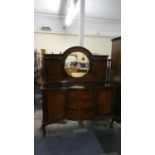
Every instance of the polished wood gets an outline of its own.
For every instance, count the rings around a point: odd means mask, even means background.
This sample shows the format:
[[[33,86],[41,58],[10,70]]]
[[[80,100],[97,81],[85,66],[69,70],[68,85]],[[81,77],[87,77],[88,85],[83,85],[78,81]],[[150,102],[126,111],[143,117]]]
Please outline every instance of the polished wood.
[[[98,90],[97,93],[97,98],[96,96],[97,102],[97,115],[99,115],[110,114],[112,110],[112,104],[111,106],[112,98],[112,93],[111,89],[100,89],[102,90]]]
[[[85,90],[74,89],[70,89],[68,92],[68,118],[73,120],[76,119],[74,120],[88,119],[92,117],[92,115],[93,117],[95,113],[94,104],[95,106],[94,101],[94,97],[93,90],[89,90],[85,89]]]
[[[111,82],[113,90],[113,100],[114,108],[114,112],[117,117],[117,120],[120,121],[121,119],[121,37],[117,37],[119,38],[112,39],[112,53],[111,70],[112,74],[111,78]]]
[[[44,58],[43,63],[43,76],[44,82],[42,86],[43,106],[43,119],[42,128],[45,135],[46,129],[45,131],[45,126],[51,123],[59,122],[63,121],[67,119],[73,120],[77,120],[80,122],[83,120],[93,119],[102,117],[110,118],[114,117],[113,113],[112,102],[112,90],[110,84],[107,80],[106,76],[107,68],[107,55],[93,55],[86,49],[82,47],[76,46],[77,47],[72,47],[68,49],[62,54],[45,54],[43,58]],[[90,67],[87,73],[82,77],[75,78],[67,74],[64,68],[66,58],[70,53],[79,51],[84,53],[88,58],[90,63]]]
[[[62,70],[63,70],[62,66],[63,68],[62,63],[62,55],[54,55],[46,54],[44,55],[43,68],[43,73],[44,81],[47,82],[45,81],[61,80],[62,78]]]
[[[78,109],[80,110],[69,110],[68,113],[68,118],[71,120],[83,120],[92,118],[94,115],[94,109],[87,109],[87,111],[85,110]]]
[[[45,99],[44,103],[45,102],[47,106],[47,120],[50,121],[56,120],[60,120],[64,118],[64,106],[65,96],[64,92],[60,91],[46,91],[44,95],[46,96]]]
[[[107,57],[109,56],[93,56],[93,62],[92,69],[93,79],[96,79],[101,80],[105,79],[106,75],[107,61]]]
[[[121,37],[113,39],[112,40],[112,57],[111,70],[112,70],[114,75],[116,76],[120,76],[121,74]]]

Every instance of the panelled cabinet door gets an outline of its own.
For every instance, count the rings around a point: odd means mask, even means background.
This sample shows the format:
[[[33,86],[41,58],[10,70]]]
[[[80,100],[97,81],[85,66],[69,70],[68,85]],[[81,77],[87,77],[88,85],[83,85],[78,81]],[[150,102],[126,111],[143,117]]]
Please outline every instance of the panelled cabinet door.
[[[48,91],[46,92],[45,93],[45,103],[44,103],[45,105],[44,106],[46,107],[47,121],[55,121],[62,120],[64,117],[64,108],[65,96],[65,92],[61,91]]]
[[[103,90],[98,90],[97,95],[97,115],[111,114],[112,112],[112,93],[110,89],[101,89]]]
[[[47,76],[46,76],[48,80],[62,79],[61,78],[61,69],[62,71],[61,67],[61,63],[58,61],[59,62],[55,61],[51,62],[49,60],[47,67],[46,68],[46,72]]]
[[[95,56],[94,55],[93,60],[92,70],[94,78],[101,80],[99,79],[105,79],[106,74],[107,60],[107,56]]]
[[[114,73],[115,76],[121,76],[121,38],[116,38],[112,40],[112,56],[111,69]]]

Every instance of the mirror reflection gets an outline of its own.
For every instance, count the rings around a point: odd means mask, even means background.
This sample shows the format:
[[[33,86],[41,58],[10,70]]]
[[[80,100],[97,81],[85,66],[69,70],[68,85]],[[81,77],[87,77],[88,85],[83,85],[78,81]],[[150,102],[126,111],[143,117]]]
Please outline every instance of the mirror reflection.
[[[88,72],[89,68],[89,60],[87,56],[83,53],[79,51],[75,51],[77,52],[73,52],[68,55],[65,61],[65,69],[68,75],[72,76],[73,77],[81,77],[83,76]]]

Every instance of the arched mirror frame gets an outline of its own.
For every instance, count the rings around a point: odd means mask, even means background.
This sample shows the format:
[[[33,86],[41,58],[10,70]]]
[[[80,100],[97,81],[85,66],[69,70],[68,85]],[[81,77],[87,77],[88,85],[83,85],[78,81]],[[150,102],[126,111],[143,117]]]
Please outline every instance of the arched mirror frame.
[[[92,53],[91,55],[90,51],[83,47],[79,46],[75,46],[73,47],[72,47],[66,50],[63,54],[63,66],[65,74],[71,78],[76,79],[74,78],[78,79],[85,78],[88,74],[89,76],[90,71],[91,73],[92,63]],[[87,73],[80,77],[73,77],[66,72],[65,67],[65,62],[67,58],[72,52],[80,52],[86,55],[89,61],[89,69]]]

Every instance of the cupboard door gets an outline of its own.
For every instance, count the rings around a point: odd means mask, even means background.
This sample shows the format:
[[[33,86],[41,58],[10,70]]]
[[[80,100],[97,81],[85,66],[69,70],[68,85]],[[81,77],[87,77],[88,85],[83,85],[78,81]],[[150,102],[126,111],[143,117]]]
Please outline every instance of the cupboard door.
[[[110,114],[112,113],[112,93],[110,89],[107,89],[103,90],[98,90],[97,95],[97,115]]]
[[[93,56],[93,61],[92,70],[94,78],[99,80],[104,79],[105,79],[106,74],[107,62],[107,56]]]
[[[45,99],[46,111],[47,121],[53,121],[62,120],[64,117],[64,110],[65,96],[65,92],[59,91],[47,91],[49,92],[45,92]]]
[[[46,60],[45,67],[46,80],[57,80],[61,79],[62,75],[62,70],[61,61],[59,60],[60,61],[56,60],[50,61],[51,60]]]
[[[112,55],[111,70],[112,70],[114,75],[117,76],[121,76],[121,38],[115,38],[117,39],[113,39],[112,42]]]

